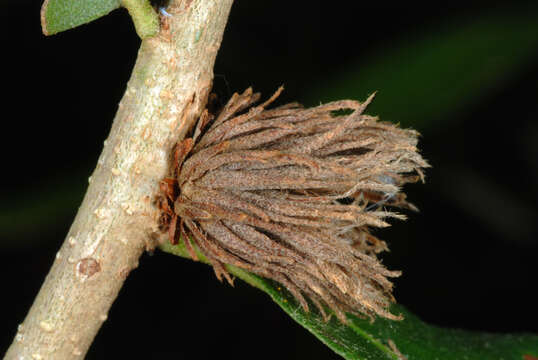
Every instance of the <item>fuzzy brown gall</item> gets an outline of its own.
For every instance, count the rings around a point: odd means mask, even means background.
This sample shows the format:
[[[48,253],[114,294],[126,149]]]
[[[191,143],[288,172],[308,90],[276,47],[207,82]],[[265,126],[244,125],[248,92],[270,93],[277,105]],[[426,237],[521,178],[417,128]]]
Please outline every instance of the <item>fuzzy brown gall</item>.
[[[387,310],[393,300],[391,278],[399,276],[400,272],[387,270],[375,255],[387,249],[386,244],[369,233],[371,228],[388,226],[387,218],[405,218],[400,214],[384,209],[388,206],[416,209],[405,198],[400,186],[424,178],[422,169],[429,166],[416,149],[418,132],[399,128],[362,113],[374,95],[362,103],[350,100],[337,101],[307,109],[293,103],[271,109],[266,109],[281,93],[282,87],[268,101],[256,106],[261,95],[250,88],[241,94],[235,94],[215,117],[205,110],[191,136],[178,144],[174,153],[173,177],[163,180],[161,187],[162,229],[168,228],[171,243],[176,243],[181,237],[193,259],[197,258],[189,237],[210,261],[219,280],[224,278],[233,283],[223,264],[231,264],[283,284],[295,297],[305,310],[309,311],[308,297],[326,319],[325,305],[331,308],[342,322],[346,322],[345,312],[372,317],[376,315],[391,319],[401,319]]]

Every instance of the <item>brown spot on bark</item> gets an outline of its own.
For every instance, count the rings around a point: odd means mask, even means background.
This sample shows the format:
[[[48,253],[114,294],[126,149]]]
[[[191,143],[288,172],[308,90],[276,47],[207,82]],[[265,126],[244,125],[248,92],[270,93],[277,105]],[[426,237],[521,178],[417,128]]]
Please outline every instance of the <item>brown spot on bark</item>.
[[[92,276],[98,272],[102,270],[101,269],[99,262],[93,258],[89,257],[90,258],[85,258],[80,260],[77,264],[77,270],[79,274],[88,278]]]
[[[123,279],[126,279],[128,276],[131,270],[132,269],[130,269],[126,267],[127,268],[123,268],[118,274],[119,277]]]

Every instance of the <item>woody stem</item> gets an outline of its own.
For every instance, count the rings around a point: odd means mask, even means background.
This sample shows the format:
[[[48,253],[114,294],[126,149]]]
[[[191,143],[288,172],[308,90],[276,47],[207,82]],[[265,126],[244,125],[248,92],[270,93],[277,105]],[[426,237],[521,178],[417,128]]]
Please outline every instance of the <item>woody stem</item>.
[[[173,16],[161,18],[161,30],[157,36],[142,41],[137,60],[108,137],[82,204],[67,236],[24,322],[20,326],[14,340],[4,359],[76,359],[85,355],[101,325],[106,320],[109,309],[130,271],[137,267],[139,257],[146,247],[151,247],[151,235],[156,231],[158,211],[153,204],[153,196],[157,193],[159,180],[166,176],[170,165],[170,155],[174,144],[183,137],[204,108],[212,83],[214,62],[233,0],[172,0],[166,11]]]

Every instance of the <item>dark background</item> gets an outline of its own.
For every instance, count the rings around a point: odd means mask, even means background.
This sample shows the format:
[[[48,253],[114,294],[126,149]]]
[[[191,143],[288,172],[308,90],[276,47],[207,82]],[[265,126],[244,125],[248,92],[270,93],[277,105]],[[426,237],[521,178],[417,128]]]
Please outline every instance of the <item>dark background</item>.
[[[395,294],[398,301],[425,321],[441,326],[493,332],[538,332],[538,313],[536,309],[538,230],[538,4],[534,2],[483,2],[409,3],[322,1],[238,1],[234,5],[215,68],[215,92],[223,99],[251,85],[268,97],[281,83],[287,87],[279,103],[297,100],[309,106],[339,98],[364,99],[371,91],[380,91],[368,112],[422,132],[420,149],[434,167],[427,171],[427,184],[407,186],[408,198],[421,209],[421,213],[408,213],[409,220],[375,233],[388,242],[392,252],[383,255],[384,263],[391,269],[403,269],[403,276],[396,280]],[[0,353],[4,353],[25,316],[61,244],[80,203],[133,66],[139,42],[126,11],[120,9],[91,24],[46,39],[40,32],[38,1],[0,0],[0,19],[3,45],[2,104],[2,180],[0,208],[0,268],[3,304],[0,308]],[[205,358],[216,350],[222,359],[295,358],[337,359],[336,355],[289,318],[265,294],[238,281],[235,288],[219,283],[208,266],[159,252],[142,256],[139,268],[130,275],[86,358]]]

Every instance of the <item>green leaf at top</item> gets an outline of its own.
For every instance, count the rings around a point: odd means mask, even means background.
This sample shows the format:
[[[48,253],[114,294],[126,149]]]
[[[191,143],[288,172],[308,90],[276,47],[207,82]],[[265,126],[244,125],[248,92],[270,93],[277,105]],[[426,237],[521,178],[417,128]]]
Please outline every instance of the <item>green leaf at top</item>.
[[[109,13],[113,10],[120,7],[120,0],[45,0],[42,6],[41,13],[41,22],[44,35],[50,35],[73,28],[92,21]]]
[[[435,360],[523,360],[538,356],[538,335],[514,334],[501,335],[440,328],[425,323],[399,305],[393,305],[392,313],[403,313],[405,318],[401,322],[378,318],[373,322],[348,315],[349,321],[348,325],[340,323],[334,315],[328,323],[316,312],[305,313],[288,292],[277,283],[260,277],[233,266],[227,265],[228,271],[237,277],[267,293],[284,311],[331,349],[346,359]],[[161,250],[179,256],[190,258],[182,242],[174,246],[167,243],[161,245]],[[199,260],[208,263],[204,256],[198,252]]]
[[[73,28],[96,19],[107,14],[111,11],[121,6],[127,8],[133,20],[137,34],[143,39],[156,35],[160,26],[157,14],[148,0],[45,0],[42,7],[41,16],[42,30],[45,35],[50,35]]]

